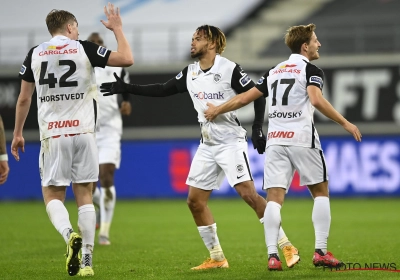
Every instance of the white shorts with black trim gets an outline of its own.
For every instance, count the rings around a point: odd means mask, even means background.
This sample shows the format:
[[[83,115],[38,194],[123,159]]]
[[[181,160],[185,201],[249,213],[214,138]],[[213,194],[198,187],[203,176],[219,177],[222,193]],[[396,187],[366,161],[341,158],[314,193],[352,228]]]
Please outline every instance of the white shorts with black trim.
[[[100,131],[96,133],[96,141],[98,149],[99,155],[99,164],[114,164],[117,170],[119,169],[121,160],[121,135],[117,130],[113,129],[109,129],[103,126]]]
[[[298,171],[300,178],[300,185],[311,185],[323,182],[329,180],[323,151],[315,148],[311,148],[292,146],[271,145],[267,147],[266,152],[264,170],[264,176],[263,189],[266,189],[276,187],[285,188],[288,192],[296,169]]]
[[[98,158],[98,153],[94,133],[86,133],[84,134],[68,134],[59,136],[55,136],[42,140],[39,159],[39,164],[40,174],[42,181],[42,186],[69,186],[71,182],[74,183],[80,183],[97,182],[99,173]]]
[[[230,185],[233,187],[237,184],[246,181],[253,180],[249,164],[247,148],[247,142],[244,140],[239,142],[230,144],[208,145],[201,143],[198,148],[192,162],[186,184],[190,186],[205,190],[210,190],[219,189],[225,175]]]

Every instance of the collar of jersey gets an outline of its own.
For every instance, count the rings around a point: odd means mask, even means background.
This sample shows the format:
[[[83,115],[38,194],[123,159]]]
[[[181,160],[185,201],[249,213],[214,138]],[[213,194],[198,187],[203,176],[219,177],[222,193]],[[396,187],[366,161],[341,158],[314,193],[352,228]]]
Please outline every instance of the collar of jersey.
[[[54,36],[51,40],[51,41],[54,40],[69,40],[69,38],[63,35],[58,35]]]
[[[298,54],[291,54],[289,58],[290,61],[295,60],[305,60],[305,61],[309,62],[309,59],[302,55]]]
[[[213,74],[218,73],[220,61],[221,61],[221,57],[218,53],[215,58],[214,64],[213,65],[209,71],[208,70],[207,74],[215,73]],[[199,75],[203,73],[203,71],[201,70],[199,62],[198,61],[194,64],[196,64],[196,71],[198,74]]]

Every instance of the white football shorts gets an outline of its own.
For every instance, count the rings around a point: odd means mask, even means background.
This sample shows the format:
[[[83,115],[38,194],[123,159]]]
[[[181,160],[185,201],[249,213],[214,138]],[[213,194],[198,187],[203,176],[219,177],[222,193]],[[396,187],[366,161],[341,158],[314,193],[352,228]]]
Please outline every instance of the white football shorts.
[[[115,165],[116,169],[119,169],[121,160],[121,134],[117,130],[113,129],[109,129],[105,127],[101,127],[100,131],[96,132],[96,141],[99,153],[99,164],[110,164],[110,163]]]
[[[192,162],[186,184],[204,190],[218,190],[223,180],[225,175],[229,183],[232,187],[239,183],[246,181],[253,180],[249,164],[249,159],[247,149],[247,142],[243,140],[244,141],[230,144],[208,145],[201,143],[198,148]]]
[[[70,134],[50,137],[41,141],[41,146],[39,158],[39,166],[42,182],[42,186],[69,186],[71,182],[74,183],[78,183],[97,182],[99,173],[98,154],[94,133],[86,133],[84,134]]]
[[[264,170],[264,180],[263,189],[275,187],[285,188],[288,192],[296,169],[298,171],[300,178],[300,185],[311,185],[323,182],[328,180],[328,176],[323,151],[315,148],[311,148],[292,146],[271,145],[267,147],[266,152]]]

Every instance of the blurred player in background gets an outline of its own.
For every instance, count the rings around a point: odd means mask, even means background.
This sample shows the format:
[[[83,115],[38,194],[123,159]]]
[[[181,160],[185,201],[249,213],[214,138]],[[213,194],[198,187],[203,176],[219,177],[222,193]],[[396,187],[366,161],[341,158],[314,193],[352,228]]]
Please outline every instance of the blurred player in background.
[[[116,191],[114,183],[114,170],[119,168],[121,159],[121,147],[122,123],[121,114],[127,116],[131,114],[130,93],[124,93],[120,109],[116,95],[107,97],[100,94],[98,98],[99,105],[98,130],[96,133],[96,140],[99,153],[99,169],[100,191],[95,185],[93,196],[93,202],[99,206],[100,217],[99,245],[110,245],[109,234],[116,202]],[[125,69],[120,67],[107,67],[103,68],[95,68],[96,81],[99,88],[102,83],[115,81],[113,74],[114,71],[124,82],[129,83],[129,76]],[[94,32],[89,36],[88,41],[92,42],[104,47],[104,42],[99,33]]]
[[[315,107],[327,117],[339,124],[358,141],[362,141],[359,129],[335,110],[322,94],[324,75],[322,70],[309,62],[319,58],[319,49],[321,45],[316,36],[314,23],[306,26],[294,26],[288,29],[285,38],[286,45],[291,49],[292,53],[288,60],[281,62],[266,73],[258,82],[256,87],[242,95],[237,96],[226,103],[217,107],[208,102],[209,109],[205,111],[205,116],[210,122],[219,115],[242,107],[261,96],[268,97],[269,115],[269,120],[264,171],[264,183],[263,188],[267,190],[267,205],[264,216],[266,220],[264,224],[268,251],[268,270],[283,270],[277,248],[279,230],[281,223],[281,210],[286,192],[290,186],[295,170],[300,174],[300,185],[307,185],[314,200],[314,206],[312,212],[312,217],[315,233],[315,250],[312,263],[316,266],[341,267],[343,263],[334,257],[327,249],[327,242],[329,234],[331,220],[327,169],[318,134],[314,126],[313,117]]]
[[[218,238],[217,231],[217,225],[207,204],[213,190],[218,190],[225,175],[232,186],[249,206],[253,208],[262,223],[266,202],[256,191],[250,169],[248,157],[246,133],[236,116],[236,112],[227,113],[219,117],[213,122],[209,122],[203,117],[207,102],[221,104],[232,98],[237,94],[243,93],[254,87],[254,83],[239,65],[221,56],[226,46],[226,37],[218,27],[203,25],[196,30],[192,38],[191,51],[191,57],[200,61],[186,67],[175,77],[163,84],[144,85],[126,84],[116,75],[117,82],[102,84],[101,91],[113,94],[127,92],[137,95],[159,97],[165,97],[180,93],[189,94],[197,112],[201,130],[201,142],[193,159],[186,183],[189,187],[187,202],[203,242],[210,252],[210,257],[200,265],[192,268],[196,270],[229,267]],[[282,229],[280,227],[280,240],[290,268],[299,261],[298,251],[290,243]],[[261,98],[254,103],[256,118],[264,119],[265,99]]]
[[[0,185],[5,183],[7,179],[9,173],[8,156],[6,146],[5,132],[3,122],[1,116],[0,117]]]
[[[23,128],[31,103],[32,95],[36,86],[41,146],[39,162],[43,196],[48,215],[55,228],[62,236],[67,244],[66,269],[69,275],[93,276],[92,257],[94,245],[96,216],[92,198],[93,184],[98,181],[99,166],[95,135],[98,108],[97,101],[98,91],[93,67],[118,66],[129,66],[133,64],[132,52],[123,32],[119,9],[110,4],[103,8],[108,21],[102,21],[103,25],[114,33],[118,44],[117,52],[113,52],[91,42],[78,40],[78,23],[74,15],[65,10],[53,10],[46,16],[46,23],[52,39],[32,48],[27,55],[20,71],[21,83],[21,90],[16,107],[16,117],[12,150],[15,159],[19,161],[19,149],[24,152]],[[69,219],[69,214],[64,204],[66,189],[71,183],[78,209],[78,226],[80,234],[74,232]],[[79,256],[82,248],[82,260]]]

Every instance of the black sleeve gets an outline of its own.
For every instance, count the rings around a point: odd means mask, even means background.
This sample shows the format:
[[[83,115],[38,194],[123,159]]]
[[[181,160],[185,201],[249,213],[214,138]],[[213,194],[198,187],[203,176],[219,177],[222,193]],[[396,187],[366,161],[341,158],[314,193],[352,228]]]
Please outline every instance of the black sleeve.
[[[264,96],[260,96],[258,99],[254,100],[253,105],[254,103],[254,111],[255,115],[254,118],[253,125],[256,125],[262,127],[264,121],[265,109],[266,105],[266,101]]]
[[[126,81],[127,77],[126,76],[128,75],[124,68],[122,68],[120,78],[124,81]],[[122,93],[123,102],[124,101],[130,101],[130,94],[128,93]]]
[[[33,51],[37,46],[35,46],[29,51],[21,67],[21,69],[19,73],[19,77],[24,80],[31,83],[35,82],[33,72],[31,68],[32,55]]]
[[[310,63],[307,63],[306,70],[307,87],[310,85],[312,85],[316,86],[322,90],[323,88],[324,78],[324,74],[322,70],[316,66]]]
[[[267,71],[258,81],[256,85],[256,88],[262,92],[265,99],[269,94],[267,82],[267,78],[269,75],[269,71]]]
[[[237,94],[239,94],[247,91],[254,87],[254,83],[251,79],[243,70],[240,66],[241,65],[236,64],[236,66],[233,71],[231,81],[231,85],[232,89],[234,89]]]
[[[87,56],[93,67],[100,67],[104,68],[107,64],[108,59],[111,53],[111,51],[104,47],[98,45],[92,42],[79,40],[79,42],[83,47]]]
[[[173,95],[179,93],[184,93],[188,91],[187,89],[186,82],[187,72],[188,66],[184,70],[179,73],[176,77],[171,79],[163,84],[155,84],[145,85],[129,84],[129,90],[131,94],[138,95],[156,97],[163,97]]]

